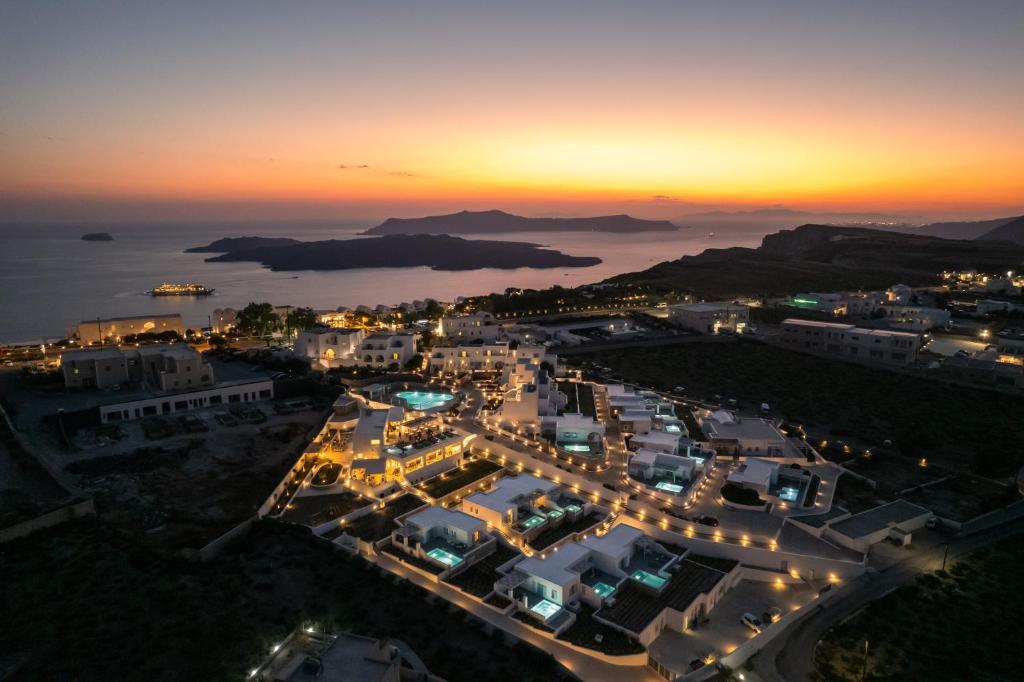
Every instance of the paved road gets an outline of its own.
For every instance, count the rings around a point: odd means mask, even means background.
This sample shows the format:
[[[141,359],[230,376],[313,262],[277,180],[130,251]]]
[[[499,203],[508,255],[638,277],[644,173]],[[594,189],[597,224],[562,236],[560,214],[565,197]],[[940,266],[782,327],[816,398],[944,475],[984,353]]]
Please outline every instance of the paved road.
[[[941,568],[946,545],[941,545],[915,555],[879,573],[863,575],[843,587],[844,593],[825,606],[820,606],[766,646],[756,657],[756,672],[767,682],[804,682],[809,679],[813,670],[813,655],[816,646],[829,629],[895,588],[911,581],[923,572]],[[947,560],[1001,540],[1024,531],[1024,518],[1017,517],[997,526],[950,540]]]

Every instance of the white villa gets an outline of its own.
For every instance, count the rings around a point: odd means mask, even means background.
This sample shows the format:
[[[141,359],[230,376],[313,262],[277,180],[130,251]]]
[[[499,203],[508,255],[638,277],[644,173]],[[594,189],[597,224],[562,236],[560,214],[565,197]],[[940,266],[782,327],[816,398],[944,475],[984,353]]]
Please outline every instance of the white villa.
[[[604,387],[612,416],[617,418],[621,430],[626,433],[642,434],[654,430],[661,430],[681,436],[686,434],[685,425],[676,417],[674,404],[653,391],[631,390],[620,384],[614,384]]]
[[[688,446],[684,454],[670,454],[642,448],[630,457],[627,468],[630,478],[651,488],[653,492],[679,497],[678,504],[692,503],[704,485],[714,465],[715,453]]]
[[[733,331],[738,333],[742,332],[749,320],[749,310],[748,306],[727,302],[703,302],[699,303],[687,303],[672,305],[668,307],[668,320],[680,326],[702,333],[716,334],[723,330]]]
[[[447,316],[442,318],[438,330],[439,335],[460,344],[472,341],[481,341],[485,343],[494,343],[503,336],[502,328],[490,312],[478,312],[472,314],[460,316]]]
[[[770,421],[755,417],[741,417],[727,410],[717,410],[713,412],[706,411],[700,419],[700,424],[712,448],[720,455],[731,455],[735,457],[796,457],[802,455]]]
[[[561,485],[530,474],[521,474],[517,477],[500,478],[491,490],[472,494],[463,499],[459,509],[484,521],[490,526],[499,529],[520,543],[524,544],[549,528],[579,519],[587,512],[590,505],[582,500],[562,491]]]
[[[348,364],[357,365],[367,365],[375,367],[385,367],[396,365],[401,368],[416,355],[416,349],[418,334],[411,332],[375,332],[365,337],[356,350],[354,361]]]
[[[592,535],[578,542],[570,542],[540,557],[534,556],[521,561],[495,583],[494,591],[513,600],[519,610],[542,621],[557,631],[571,624],[575,617],[565,607],[579,601],[598,609],[614,601],[626,583],[633,582],[657,595],[672,579],[671,567],[679,560],[679,555],[648,537],[641,530],[621,523],[601,536]]]
[[[351,360],[355,358],[359,348],[366,336],[364,329],[335,328],[331,327],[317,327],[312,329],[299,332],[293,346],[294,352],[299,355],[310,360],[313,365],[328,368],[339,366],[346,360]]]
[[[748,459],[736,470],[729,473],[726,482],[745,488],[756,491],[761,498],[767,502],[786,505],[800,505],[812,479],[811,473],[806,469],[784,466],[778,462],[755,459]]]
[[[449,575],[470,565],[495,551],[497,540],[487,532],[487,524],[480,519],[459,511],[449,510],[439,506],[428,506],[422,510],[406,517],[403,524],[391,534],[392,546],[412,556],[432,563],[442,570],[447,570]]]

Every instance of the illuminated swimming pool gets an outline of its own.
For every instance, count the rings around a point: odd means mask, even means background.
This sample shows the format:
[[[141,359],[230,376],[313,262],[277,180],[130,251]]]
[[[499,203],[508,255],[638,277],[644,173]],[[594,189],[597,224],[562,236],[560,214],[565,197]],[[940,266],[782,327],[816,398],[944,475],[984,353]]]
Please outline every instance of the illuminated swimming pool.
[[[598,582],[593,586],[593,590],[595,594],[601,598],[606,597],[610,595],[615,592],[615,587],[607,584],[603,582]]]
[[[525,529],[531,529],[544,522],[544,517],[533,515],[526,519],[521,522]]]
[[[574,504],[569,504],[565,506],[566,510],[572,513],[578,513],[582,512],[582,508],[578,505]]]
[[[410,409],[418,411],[426,411],[446,406],[454,400],[454,396],[448,393],[421,391],[401,391],[393,394],[402,401],[402,404]]]
[[[676,424],[665,424],[664,430],[669,433],[680,433],[681,431],[680,427]]]
[[[799,489],[792,487],[784,487],[779,490],[778,497],[781,500],[793,502],[797,500],[799,495]]]
[[[568,443],[561,445],[562,449],[569,452],[591,452],[591,446],[587,444],[571,443]]]
[[[655,487],[660,490],[661,490],[675,494],[681,493],[683,490],[683,486],[665,481],[662,481],[657,483]]]
[[[531,607],[531,611],[532,611],[540,615],[546,620],[552,616],[560,610],[560,606],[546,599],[542,599]]]
[[[546,513],[548,517],[554,519],[560,518],[564,516],[564,512],[560,510],[552,510]]]
[[[656,589],[660,589],[666,583],[666,579],[642,570],[640,570],[633,573],[631,577],[640,583]]]
[[[427,556],[447,566],[455,566],[461,563],[463,559],[440,548],[435,548],[427,551]]]

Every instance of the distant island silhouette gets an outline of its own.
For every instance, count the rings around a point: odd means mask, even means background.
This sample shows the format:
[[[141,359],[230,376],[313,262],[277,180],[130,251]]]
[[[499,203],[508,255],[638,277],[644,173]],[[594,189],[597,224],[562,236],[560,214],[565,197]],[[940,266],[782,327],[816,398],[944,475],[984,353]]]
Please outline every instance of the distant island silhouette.
[[[189,248],[186,252],[219,253],[223,255],[206,258],[206,262],[227,262],[252,261],[276,271],[327,270],[397,267],[425,267],[445,271],[463,271],[487,268],[510,269],[525,267],[534,268],[589,267],[602,263],[601,258],[569,255],[533,243],[489,240],[471,240],[445,235],[388,235],[383,237],[346,240],[326,240],[306,242],[283,238],[248,237],[219,239],[206,246]]]
[[[510,214],[499,210],[475,211],[463,211],[453,214],[415,218],[392,218],[362,233],[368,235],[409,234],[479,234],[533,231],[540,232],[565,231],[579,231],[624,233],[679,230],[679,226],[665,220],[645,220],[622,214],[618,215],[576,218],[529,218]]]
[[[106,232],[94,232],[81,235],[81,240],[85,241],[106,242],[114,240],[113,236]]]

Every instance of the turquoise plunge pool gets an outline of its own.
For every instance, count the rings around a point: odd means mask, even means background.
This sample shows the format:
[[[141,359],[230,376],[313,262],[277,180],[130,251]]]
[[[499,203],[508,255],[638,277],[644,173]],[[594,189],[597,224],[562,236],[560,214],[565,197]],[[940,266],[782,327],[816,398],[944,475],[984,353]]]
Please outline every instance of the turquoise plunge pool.
[[[605,598],[615,592],[615,587],[603,582],[597,582],[593,587],[594,593],[601,598]]]
[[[410,409],[418,411],[426,411],[446,406],[454,400],[454,396],[448,393],[419,391],[401,391],[394,394],[406,406]]]
[[[572,513],[581,513],[582,509],[579,505],[573,504],[569,504],[565,506],[566,510]]]
[[[544,517],[535,515],[533,515],[526,519],[521,522],[525,529],[530,529],[544,522]]]
[[[560,606],[546,599],[542,599],[531,607],[531,611],[532,611],[540,615],[546,620],[552,616],[560,610]]]
[[[799,495],[799,489],[792,487],[783,487],[779,490],[778,497],[780,500],[793,502],[796,501]]]
[[[681,493],[683,490],[683,486],[665,481],[662,481],[657,483],[655,487],[660,490],[661,490],[675,494]]]
[[[638,570],[632,574],[632,578],[640,583],[656,589],[660,589],[666,583],[666,579],[642,570]]]
[[[591,452],[591,447],[589,444],[573,443],[566,443],[561,446],[565,451],[570,452]]]
[[[463,559],[440,548],[435,548],[427,551],[427,556],[447,566],[452,567],[461,563]]]

